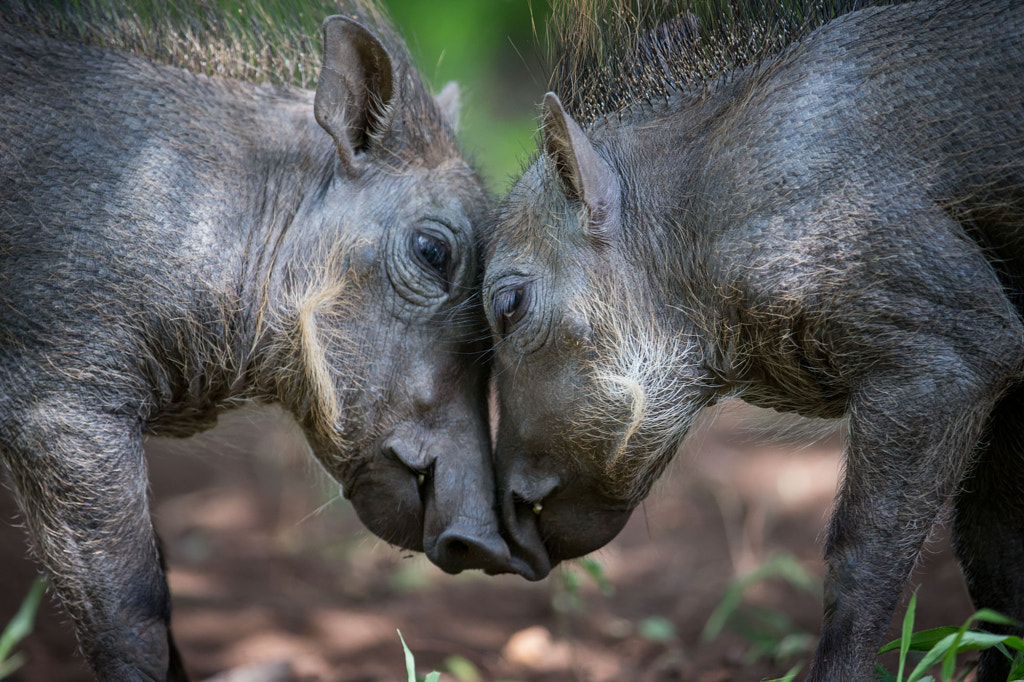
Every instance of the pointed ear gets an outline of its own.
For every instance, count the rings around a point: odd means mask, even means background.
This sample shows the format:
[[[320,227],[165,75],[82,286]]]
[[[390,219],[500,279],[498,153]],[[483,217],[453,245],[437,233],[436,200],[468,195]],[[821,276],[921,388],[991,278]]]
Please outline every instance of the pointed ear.
[[[374,137],[386,131],[391,124],[393,90],[393,75],[391,58],[382,43],[367,29],[351,19],[336,15],[327,18],[323,24],[324,56],[315,96],[314,113],[317,121],[330,135],[335,142],[340,162],[351,174],[358,170],[358,157],[368,149]]]
[[[596,150],[579,126],[564,110],[558,96],[549,91],[544,98],[542,121],[542,141],[544,152],[553,162],[563,188],[569,198],[580,201],[588,213],[588,235],[601,241],[607,242],[618,225],[620,201],[620,189],[617,175],[609,165],[598,155]]]
[[[459,119],[461,110],[460,91],[458,84],[454,81],[449,81],[443,88],[439,94],[435,96],[435,100],[442,113],[451,126],[453,131],[457,131],[459,126]]]

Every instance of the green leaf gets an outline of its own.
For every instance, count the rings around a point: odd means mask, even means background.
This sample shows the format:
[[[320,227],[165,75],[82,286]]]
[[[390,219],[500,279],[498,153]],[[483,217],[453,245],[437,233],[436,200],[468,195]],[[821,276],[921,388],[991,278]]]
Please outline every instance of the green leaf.
[[[34,618],[48,583],[46,577],[39,577],[33,583],[28,593],[20,606],[18,611],[8,624],[0,636],[0,678],[8,675],[22,663],[21,657],[8,658],[18,643],[30,634],[34,626]]]
[[[937,643],[947,636],[954,633],[958,632],[959,628],[951,626],[943,626],[937,628],[921,631],[913,634],[909,639],[908,650],[921,651],[928,651]],[[902,643],[908,639],[904,636],[899,639],[894,640],[881,648],[878,653],[880,654],[888,652],[901,647]]]
[[[562,573],[564,585],[567,590],[572,593],[576,593],[580,589],[582,582],[578,575],[573,570],[564,570]]]
[[[718,605],[708,619],[700,635],[700,641],[705,642],[713,640],[720,634],[731,617],[737,610],[742,600],[743,592],[743,586],[734,581],[725,591]]]
[[[1024,641],[1020,637],[1009,635],[1002,635],[974,630],[968,630],[964,634],[956,649],[957,653],[974,650],[982,650],[994,647],[998,645],[1002,645],[1018,651],[1024,651]]]
[[[969,621],[962,626],[954,637],[954,639],[947,652],[943,658],[941,672],[941,679],[945,682],[950,682],[955,670],[957,650],[963,640]]]
[[[408,677],[408,682],[417,682],[415,674],[415,664],[414,657],[401,634],[400,630],[396,630],[401,641],[404,652],[405,661]]]
[[[900,643],[900,651],[897,676],[897,682],[902,682],[906,659],[910,644],[916,609],[917,588],[912,595],[903,621],[902,630],[902,635]]]
[[[1024,679],[1024,654],[1019,652],[1013,657],[1013,661],[1008,679],[1016,682],[1017,680]]]
[[[931,649],[924,656],[908,677],[906,682],[917,682],[923,678],[925,672],[949,651],[954,646],[957,641],[959,632],[956,632],[944,638]]]
[[[795,556],[787,553],[782,553],[775,556],[770,562],[771,573],[764,577],[779,577],[795,587],[816,596],[820,595],[821,588],[819,579],[804,568]]]
[[[403,648],[408,678],[408,682],[437,682],[440,678],[440,673],[435,671],[430,673],[424,678],[418,678],[415,673],[415,661],[412,653],[401,634],[400,630],[396,630],[400,639]]]
[[[1016,622],[990,610],[983,609],[973,615],[959,628],[946,626],[910,634],[916,602],[916,591],[911,599],[903,625],[903,637],[885,645],[879,651],[879,655],[900,647],[900,664],[898,675],[894,678],[882,669],[876,672],[876,679],[885,682],[902,682],[906,655],[909,650],[926,652],[905,682],[924,682],[932,677],[924,677],[924,671],[942,659],[941,678],[944,682],[952,681],[956,671],[956,656],[963,652],[996,648],[1009,658],[1015,658],[1009,649],[1024,653],[1024,640],[1017,636],[996,634],[969,628],[972,623],[980,621],[1012,626]]]
[[[4,661],[0,661],[0,680],[10,675],[23,665],[25,661],[24,656],[19,653],[12,656]]]
[[[990,609],[980,609],[969,619],[968,623],[974,620],[980,620],[989,623],[1012,626],[1018,626],[1021,624],[1014,619]]]
[[[816,637],[808,633],[793,633],[785,636],[779,640],[772,655],[777,659],[784,659],[793,657],[802,654],[810,653],[814,648],[816,644]]]

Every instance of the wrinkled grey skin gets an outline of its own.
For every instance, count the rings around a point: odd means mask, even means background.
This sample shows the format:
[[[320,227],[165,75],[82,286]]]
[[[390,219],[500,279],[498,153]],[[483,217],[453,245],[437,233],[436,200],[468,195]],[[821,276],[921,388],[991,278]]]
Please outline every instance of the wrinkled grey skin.
[[[243,402],[278,402],[301,423],[316,457],[340,483],[366,526],[389,542],[422,551],[448,572],[474,567],[500,572],[508,557],[494,516],[484,371],[474,363],[487,330],[475,289],[481,265],[474,231],[486,208],[476,177],[460,156],[452,133],[452,90],[431,98],[405,57],[388,48],[360,24],[336,16],[324,23],[325,61],[317,93],[199,76],[125,55],[43,39],[0,25],[0,450],[34,546],[75,624],[83,651],[99,679],[109,681],[187,679],[170,637],[168,591],[148,508],[143,434],[183,436],[213,425],[218,413]]]
[[[921,545],[944,508],[953,505],[955,546],[974,602],[1024,621],[1024,390],[1020,385],[1024,348],[1024,4],[1007,0],[924,3],[864,10],[833,21],[769,61],[733,74],[704,93],[684,93],[599,118],[584,133],[551,93],[544,103],[541,155],[511,190],[488,248],[482,298],[494,332],[500,416],[496,464],[502,508],[516,569],[531,579],[543,577],[556,562],[596,549],[614,537],[672,456],[698,411],[728,395],[809,417],[849,418],[845,476],[826,539],[825,620],[808,680],[871,680],[874,657]],[[1006,680],[1007,662],[995,651],[983,654],[979,681]]]

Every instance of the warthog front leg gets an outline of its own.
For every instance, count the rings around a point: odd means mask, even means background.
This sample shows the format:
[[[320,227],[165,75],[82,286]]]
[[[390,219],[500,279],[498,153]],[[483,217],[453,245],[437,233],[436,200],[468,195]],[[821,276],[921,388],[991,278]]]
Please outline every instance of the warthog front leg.
[[[139,423],[119,417],[76,410],[71,398],[52,397],[29,404],[3,421],[0,442],[35,549],[51,577],[54,590],[74,620],[80,645],[99,679],[108,682],[187,680],[169,630],[170,600],[158,545],[148,511],[146,470]]]
[[[896,372],[866,377],[850,400],[850,427],[845,479],[831,523],[826,549],[825,622],[809,681],[871,680],[874,661],[905,583],[930,532],[971,463],[975,447],[997,394],[980,383],[972,369],[958,362],[943,363],[947,358],[931,357],[935,367],[943,367],[942,377],[922,367],[911,373]]]

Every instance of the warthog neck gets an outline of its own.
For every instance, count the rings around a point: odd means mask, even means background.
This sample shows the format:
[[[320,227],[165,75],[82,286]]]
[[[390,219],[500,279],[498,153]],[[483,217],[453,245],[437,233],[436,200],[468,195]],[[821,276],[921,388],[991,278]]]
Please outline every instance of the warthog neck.
[[[189,187],[196,205],[206,206],[205,234],[185,239],[184,270],[197,276],[199,296],[191,303],[201,318],[199,324],[186,320],[177,335],[199,332],[190,346],[198,353],[196,363],[180,375],[191,389],[182,395],[187,416],[198,406],[213,418],[226,407],[252,400],[271,403],[279,398],[273,373],[284,369],[265,361],[270,355],[283,364],[299,351],[285,347],[290,341],[281,321],[292,317],[293,292],[317,286],[319,277],[337,263],[313,262],[331,257],[324,250],[311,247],[325,237],[317,232],[319,225],[300,219],[319,210],[319,199],[335,170],[333,148],[312,117],[311,93],[289,89],[261,87],[250,93],[254,104],[233,112],[231,123],[238,127],[232,150],[218,141],[210,149],[222,151],[204,171],[203,180]],[[178,411],[179,398],[168,404],[168,414]]]

